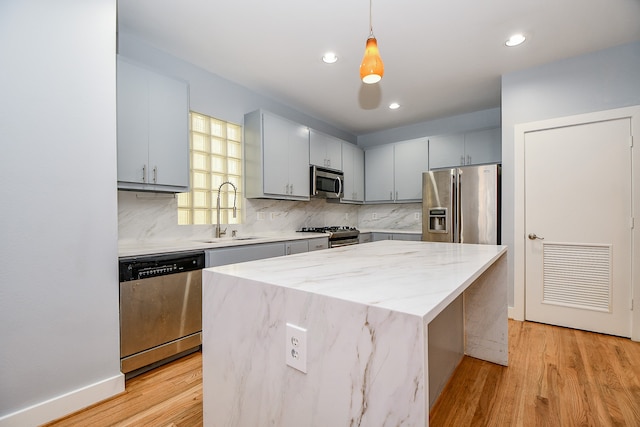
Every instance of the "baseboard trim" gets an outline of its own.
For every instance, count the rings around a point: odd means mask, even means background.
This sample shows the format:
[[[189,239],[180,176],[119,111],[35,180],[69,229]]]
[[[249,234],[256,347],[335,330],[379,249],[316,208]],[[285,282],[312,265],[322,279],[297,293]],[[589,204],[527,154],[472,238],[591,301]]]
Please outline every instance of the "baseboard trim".
[[[82,409],[120,393],[125,390],[125,376],[121,372],[120,374],[45,401],[4,416],[0,417],[0,427],[12,427],[35,426],[57,419]]]

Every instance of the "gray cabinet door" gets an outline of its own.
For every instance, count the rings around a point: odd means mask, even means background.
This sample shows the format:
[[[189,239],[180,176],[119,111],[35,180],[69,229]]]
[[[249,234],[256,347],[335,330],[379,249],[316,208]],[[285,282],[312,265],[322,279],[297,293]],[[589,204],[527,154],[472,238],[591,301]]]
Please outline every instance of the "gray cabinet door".
[[[281,241],[280,243],[273,243],[250,245],[213,249],[205,251],[205,263],[206,267],[212,267],[236,263],[281,256],[285,254],[284,245]]]
[[[497,163],[501,163],[501,128],[493,128],[470,132],[465,133],[465,164],[471,165]]]
[[[313,251],[325,249],[329,248],[328,247],[328,237],[324,237],[320,238],[308,239],[308,249],[310,252]]]
[[[336,170],[343,170],[342,151],[342,141],[339,139],[322,133],[315,130],[310,130],[309,142],[310,148],[309,159],[309,163],[317,166],[324,167]]]
[[[368,202],[392,202],[394,199],[394,161],[393,162],[394,148],[392,143],[385,145],[365,150],[365,200]]]
[[[148,99],[148,83],[145,71],[125,61],[118,60],[117,65],[117,162],[117,176],[119,182],[138,183],[147,182],[148,156],[148,140],[149,118],[147,113]]]
[[[186,82],[167,77],[119,58],[117,64],[117,123],[118,179],[119,187],[125,189],[158,190],[179,192],[189,190],[189,117],[188,86]]]
[[[429,169],[434,169],[450,167],[455,167],[464,165],[464,134],[458,134],[446,135],[429,138]]]
[[[149,81],[149,165],[151,175],[150,180],[153,184],[184,187],[189,187],[189,116],[188,85],[183,82],[157,74],[150,74]]]
[[[262,136],[263,142],[263,185],[264,193],[279,195],[277,194],[286,195],[289,193],[289,138],[295,138],[295,128],[292,123],[275,116],[264,114],[262,118],[263,124],[263,132]]]
[[[427,171],[429,167],[428,158],[428,142],[427,138],[419,138],[394,144],[394,153],[395,201],[418,201],[422,199],[422,172]]]
[[[247,198],[263,198],[309,200],[309,133],[308,128],[262,110],[257,110],[244,115],[244,154],[245,194]]]
[[[356,146],[346,142],[342,142],[342,158],[344,177],[344,196],[342,200],[347,201],[364,202],[364,154],[363,150]]]
[[[309,251],[309,244],[308,240],[297,240],[295,241],[285,242],[285,255],[290,255],[300,253],[305,253]]]

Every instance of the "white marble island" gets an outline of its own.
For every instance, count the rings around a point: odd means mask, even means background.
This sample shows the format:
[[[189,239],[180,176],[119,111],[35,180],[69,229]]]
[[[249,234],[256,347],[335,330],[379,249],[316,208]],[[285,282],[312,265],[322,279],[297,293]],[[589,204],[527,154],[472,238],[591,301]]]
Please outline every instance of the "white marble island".
[[[205,426],[427,426],[429,411],[429,325],[456,300],[464,301],[464,350],[467,355],[507,365],[507,310],[506,247],[498,246],[395,241],[371,243],[207,269],[203,272],[203,377]],[[285,365],[285,326],[288,322],[307,329],[307,372],[303,373]]]

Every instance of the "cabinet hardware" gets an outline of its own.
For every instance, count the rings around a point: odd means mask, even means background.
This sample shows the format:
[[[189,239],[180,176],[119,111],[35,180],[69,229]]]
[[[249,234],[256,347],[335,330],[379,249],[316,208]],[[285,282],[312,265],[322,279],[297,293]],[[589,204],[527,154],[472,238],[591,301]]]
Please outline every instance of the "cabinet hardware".
[[[145,183],[146,183],[146,165],[143,165],[142,172],[142,182]]]
[[[153,182],[154,184],[157,183],[157,166],[154,166],[153,171]]]

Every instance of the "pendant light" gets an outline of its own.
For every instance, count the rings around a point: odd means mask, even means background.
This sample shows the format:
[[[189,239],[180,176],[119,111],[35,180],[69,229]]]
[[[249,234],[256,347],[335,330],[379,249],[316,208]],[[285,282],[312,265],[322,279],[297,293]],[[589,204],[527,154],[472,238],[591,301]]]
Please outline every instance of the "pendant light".
[[[384,65],[380,56],[376,38],[373,34],[372,25],[372,0],[370,0],[370,33],[366,43],[365,53],[360,68],[360,77],[365,84],[373,84],[379,82],[383,76],[384,72]]]

